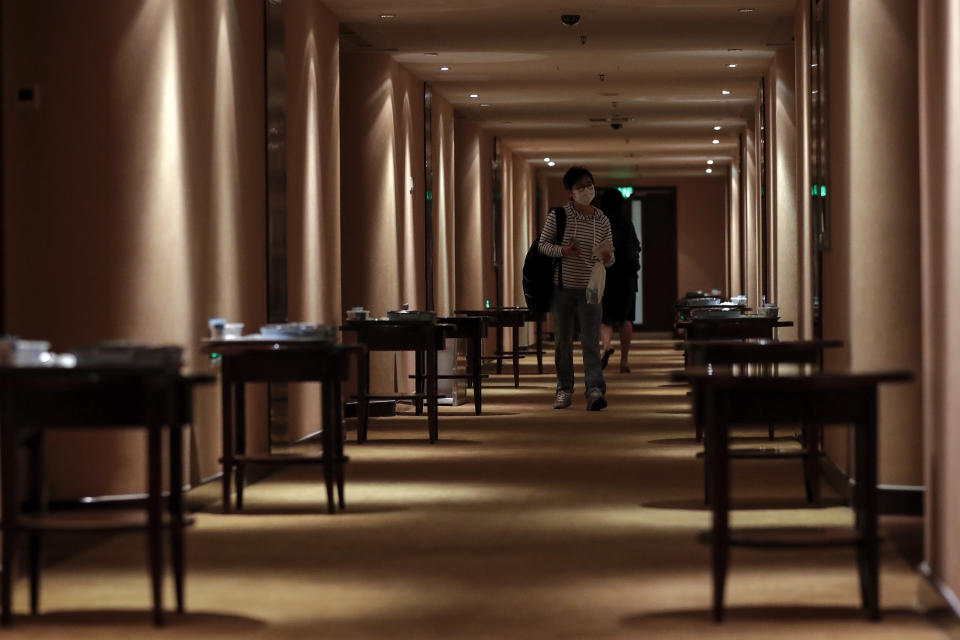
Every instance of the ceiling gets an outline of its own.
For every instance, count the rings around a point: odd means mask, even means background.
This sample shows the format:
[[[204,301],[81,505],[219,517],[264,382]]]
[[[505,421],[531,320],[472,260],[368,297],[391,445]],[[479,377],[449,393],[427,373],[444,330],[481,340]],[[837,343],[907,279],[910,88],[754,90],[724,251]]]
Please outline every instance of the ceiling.
[[[761,75],[765,72],[777,47],[792,45],[794,0],[588,0],[561,2],[546,0],[323,0],[341,20],[344,50],[385,50],[453,104],[459,116],[474,120],[497,135],[519,156],[542,165],[545,155],[557,161],[557,171],[574,163],[586,163],[595,173],[624,177],[704,175],[707,159],[715,160],[713,176],[722,176],[737,150],[738,132],[751,112]],[[562,23],[561,14],[580,14],[580,23],[570,27]]]

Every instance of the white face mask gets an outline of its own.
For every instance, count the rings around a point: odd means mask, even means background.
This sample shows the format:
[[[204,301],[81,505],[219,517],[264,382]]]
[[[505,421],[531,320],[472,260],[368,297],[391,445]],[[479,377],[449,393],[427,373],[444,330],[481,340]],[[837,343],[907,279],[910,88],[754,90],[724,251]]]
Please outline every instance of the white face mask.
[[[582,188],[573,190],[572,194],[574,199],[578,204],[585,205],[589,205],[593,200],[595,196],[595,187],[591,185]]]

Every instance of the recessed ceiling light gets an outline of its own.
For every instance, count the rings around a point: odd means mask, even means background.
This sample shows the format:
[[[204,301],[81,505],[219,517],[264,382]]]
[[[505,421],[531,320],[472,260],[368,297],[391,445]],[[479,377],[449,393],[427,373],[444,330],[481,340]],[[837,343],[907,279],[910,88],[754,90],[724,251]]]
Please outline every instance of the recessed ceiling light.
[[[739,8],[737,12],[745,14],[748,13],[752,13],[756,11],[756,9],[754,8]]]
[[[818,67],[818,63],[811,63],[811,67],[814,68]]]
[[[396,14],[382,14],[378,17],[382,20],[393,19],[397,17]]]
[[[731,69],[737,68],[738,65],[735,63],[730,63],[726,66]]]
[[[707,168],[706,170],[705,168],[705,173],[710,174],[712,173],[712,169],[711,168]]]
[[[712,128],[716,131],[722,130],[720,125],[716,125]]]
[[[548,157],[544,157],[543,160],[544,162],[548,163],[552,160]]]
[[[720,143],[719,139],[713,139],[712,142],[712,144],[718,144]]]
[[[548,165],[548,166],[552,167],[556,165],[556,162],[552,161],[551,161],[547,163]]]
[[[481,107],[489,107],[489,104],[485,103],[481,103],[480,106]]]
[[[728,48],[728,52],[741,52],[744,50],[741,48]]]
[[[706,164],[710,165],[714,164],[714,160],[710,159],[712,160],[707,160]]]
[[[442,71],[449,71],[449,67],[447,66],[443,66],[439,69]]]
[[[436,52],[425,52],[424,55],[427,56],[437,56],[440,55]]]
[[[731,91],[729,90],[723,90],[721,91],[722,95],[730,95],[731,93]]]
[[[478,98],[478,94],[474,93],[470,94],[469,93],[469,97],[474,99]]]

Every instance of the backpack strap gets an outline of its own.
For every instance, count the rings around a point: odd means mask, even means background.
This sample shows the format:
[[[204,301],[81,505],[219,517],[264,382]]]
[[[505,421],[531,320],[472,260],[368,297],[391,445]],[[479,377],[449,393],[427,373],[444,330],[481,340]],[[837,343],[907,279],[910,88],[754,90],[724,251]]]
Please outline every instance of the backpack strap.
[[[555,215],[557,232],[556,243],[562,245],[565,232],[566,222],[567,221],[565,208],[561,207],[555,207],[553,211]],[[561,290],[563,287],[562,268],[562,257],[556,259],[558,275],[558,286]]]

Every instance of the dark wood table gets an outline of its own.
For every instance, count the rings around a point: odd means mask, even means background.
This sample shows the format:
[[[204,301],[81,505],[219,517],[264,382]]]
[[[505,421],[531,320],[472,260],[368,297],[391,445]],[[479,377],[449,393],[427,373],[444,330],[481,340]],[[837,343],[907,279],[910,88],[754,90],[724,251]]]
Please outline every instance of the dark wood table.
[[[773,332],[774,328],[793,327],[793,321],[783,321],[778,318],[755,315],[746,315],[738,317],[714,318],[695,317],[685,322],[678,323],[679,328],[683,330],[685,339],[690,340],[770,338],[774,338]]]
[[[808,547],[850,545],[856,548],[863,608],[873,620],[880,617],[879,586],[877,468],[877,396],[880,383],[907,382],[914,378],[908,371],[870,372],[834,372],[777,376],[720,374],[710,371],[689,371],[682,375],[692,382],[703,412],[706,431],[706,455],[710,470],[712,528],[705,537],[712,546],[713,612],[715,620],[723,619],[724,590],[730,547]],[[827,531],[782,528],[770,530],[729,529],[729,428],[734,425],[757,423],[766,424],[770,421],[854,425],[854,470],[856,482],[852,505],[856,515],[854,528]]]
[[[343,451],[343,429],[341,385],[349,376],[351,359],[364,360],[365,349],[361,346],[337,344],[326,340],[298,338],[271,338],[250,336],[238,339],[205,340],[201,350],[207,354],[217,353],[221,359],[222,453],[222,506],[224,514],[231,510],[231,480],[235,472],[237,510],[242,509],[246,466],[254,465],[317,464],[323,466],[328,512],[335,513],[334,487],[337,491],[337,503],[341,509],[345,508],[344,491],[344,465],[348,460]],[[245,384],[258,383],[320,382],[322,387],[321,406],[322,425],[321,438],[322,451],[320,456],[295,455],[247,454],[246,447]]]
[[[538,372],[542,373],[542,315],[525,307],[491,307],[491,308],[472,310],[455,310],[456,314],[471,317],[485,317],[489,326],[496,328],[496,351],[490,358],[496,361],[496,373],[501,375],[503,359],[507,356],[511,356],[513,363],[514,385],[519,388],[519,360],[524,356],[524,352],[533,353],[527,349],[521,349],[519,343],[519,330],[529,321],[537,322],[536,344],[535,349],[538,365]],[[503,332],[506,328],[511,330],[513,346],[511,352],[505,352],[503,346]]]
[[[20,533],[29,534],[30,604],[32,613],[38,613],[42,533],[111,532],[145,530],[148,538],[154,623],[163,624],[163,529],[169,529],[178,612],[184,610],[184,555],[183,528],[193,521],[186,515],[182,498],[183,476],[182,426],[192,422],[192,387],[214,379],[209,376],[183,376],[171,368],[112,365],[108,366],[52,367],[0,367],[0,466],[2,470],[2,566],[0,592],[3,625],[12,623],[11,597]],[[87,428],[145,429],[147,433],[147,494],[145,514],[125,509],[121,519],[85,509],[61,513],[47,508],[43,454],[46,429]],[[169,464],[170,492],[166,514],[163,507],[163,428],[169,428]],[[20,466],[20,446],[27,446],[27,467],[22,477]],[[25,510],[20,482],[27,478]]]
[[[369,404],[371,400],[413,399],[419,416],[422,412],[422,404],[426,400],[428,419],[428,436],[431,444],[438,440],[438,395],[437,384],[438,376],[437,351],[445,349],[445,339],[456,329],[451,325],[439,324],[432,320],[373,320],[349,321],[341,327],[342,331],[355,333],[357,341],[368,349],[360,361],[358,369],[357,399],[358,425],[357,440],[359,444],[366,441]],[[369,351],[414,351],[425,363],[424,389],[410,394],[369,394]]]
[[[482,415],[482,379],[487,377],[482,371],[482,341],[487,331],[487,319],[483,316],[473,316],[469,317],[444,317],[438,318],[438,323],[451,326],[447,333],[447,337],[463,339],[467,346],[467,366],[468,372],[464,374],[438,374],[437,379],[466,379],[472,385],[475,410],[475,415]],[[418,352],[416,372],[414,376],[416,380],[416,389],[419,394],[425,390],[426,376],[425,352]]]
[[[843,347],[843,340],[810,340],[782,341],[761,339],[757,340],[711,340],[687,341],[679,345],[685,350],[688,366],[696,370],[709,366],[714,373],[732,373],[734,368],[758,367],[757,371],[766,375],[778,375],[781,365],[809,365],[817,370],[822,369],[823,349]],[[765,449],[738,449],[730,451],[729,458],[802,458],[807,498],[809,502],[818,502],[821,496],[819,466],[822,426],[818,424],[801,423],[800,428],[801,449],[797,451],[785,451]],[[704,413],[698,402],[704,394],[695,394],[693,407],[696,441],[702,441],[704,426]],[[709,499],[709,466],[705,463],[705,497]],[[774,440],[774,426],[772,422],[768,426],[769,439]]]

